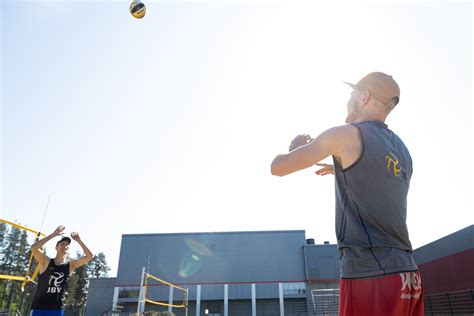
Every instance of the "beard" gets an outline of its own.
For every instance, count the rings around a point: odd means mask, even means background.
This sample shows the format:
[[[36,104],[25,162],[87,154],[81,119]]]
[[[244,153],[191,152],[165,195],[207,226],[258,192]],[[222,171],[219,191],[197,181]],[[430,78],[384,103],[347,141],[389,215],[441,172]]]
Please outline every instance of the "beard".
[[[349,124],[354,122],[357,116],[357,101],[351,99],[348,103],[347,108],[347,115],[345,121],[345,123]]]
[[[353,123],[355,120],[355,114],[353,113],[348,113],[346,119],[345,118],[345,123],[348,124]]]

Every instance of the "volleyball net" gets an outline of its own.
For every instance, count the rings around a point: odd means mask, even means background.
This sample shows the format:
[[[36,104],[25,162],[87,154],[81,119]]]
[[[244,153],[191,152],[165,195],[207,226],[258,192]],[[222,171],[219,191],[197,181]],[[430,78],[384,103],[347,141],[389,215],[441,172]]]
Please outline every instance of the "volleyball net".
[[[21,290],[23,291],[27,282],[33,282],[39,272],[39,268],[38,264],[32,272],[33,260],[33,255],[31,252],[30,254],[27,265],[23,276],[21,273],[11,274],[0,274],[0,279],[10,281],[22,281]],[[6,224],[6,231],[10,231],[11,234],[15,235],[15,230],[18,230],[19,235],[24,232],[25,233],[29,233],[29,236],[27,237],[28,241],[36,242],[40,237],[45,237],[45,234],[42,233],[16,223],[0,218],[0,223]],[[19,249],[19,251],[27,253],[29,251],[29,247],[28,249]]]
[[[139,308],[143,312],[146,303],[171,308],[188,308],[188,289],[171,283],[143,271],[142,282],[139,297]]]

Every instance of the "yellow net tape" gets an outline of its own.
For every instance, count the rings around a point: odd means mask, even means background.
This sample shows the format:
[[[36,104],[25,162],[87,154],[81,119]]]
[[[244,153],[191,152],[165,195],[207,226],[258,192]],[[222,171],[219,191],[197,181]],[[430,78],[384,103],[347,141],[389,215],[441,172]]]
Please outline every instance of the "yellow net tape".
[[[144,295],[144,300],[145,302],[157,305],[170,307],[169,306],[177,308],[186,308],[187,306],[187,301],[188,289],[184,288],[178,286],[158,278],[154,276],[147,273],[145,273]],[[148,299],[146,296],[148,287],[148,278],[150,278],[169,286],[175,288],[184,292],[184,299],[182,304],[172,304],[160,302]]]
[[[171,287],[173,287],[183,291],[187,291],[187,289],[180,287],[176,285],[175,285],[163,280],[156,277],[147,273],[145,273],[146,276],[151,278],[157,281],[167,285]]]
[[[12,280],[19,281],[25,281],[26,279],[26,277],[10,275],[0,275],[0,279]]]
[[[184,303],[179,305],[170,304],[166,303],[162,303],[162,302],[155,301],[145,298],[145,302],[150,303],[157,305],[166,306],[168,307],[169,306],[177,308],[184,308],[187,306]]]
[[[41,236],[45,237],[46,235],[44,234],[29,228],[9,221],[4,219],[1,219],[0,217],[0,222],[2,222],[9,225],[25,230],[33,233],[38,234]]]

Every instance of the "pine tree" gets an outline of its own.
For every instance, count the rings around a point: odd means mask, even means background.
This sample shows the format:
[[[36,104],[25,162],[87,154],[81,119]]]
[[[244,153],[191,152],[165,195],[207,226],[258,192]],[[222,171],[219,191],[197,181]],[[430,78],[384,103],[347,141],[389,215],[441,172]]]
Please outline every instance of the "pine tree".
[[[4,250],[6,246],[6,242],[7,238],[5,237],[9,234],[9,230],[8,227],[5,223],[1,222],[0,225],[0,274],[6,274],[5,271]],[[0,280],[0,310],[3,310],[3,298],[7,289],[7,284],[10,283],[6,280]]]
[[[18,228],[13,227],[8,237],[7,245],[4,250],[4,254],[6,274],[18,276],[25,276],[28,268],[29,259],[28,255],[29,247],[27,232]],[[8,291],[4,291],[2,301],[4,307],[8,307],[9,311],[15,311],[20,310],[24,292],[21,291],[21,281],[9,281],[8,287]]]
[[[69,281],[68,288],[65,294],[65,310],[77,312],[81,313],[84,310],[86,301],[87,294],[88,278],[86,265],[83,265],[75,270],[74,272],[70,277]],[[83,257],[78,253],[76,257],[77,258]]]
[[[0,273],[2,274],[20,276],[26,276],[29,264],[29,259],[30,245],[28,241],[28,235],[27,231],[5,225],[4,223],[0,223]],[[7,310],[14,312],[20,311],[22,308],[25,296],[25,292],[21,291],[22,281],[5,280],[0,281],[0,309]]]
[[[19,228],[13,226],[10,231],[6,236],[5,241],[5,246],[2,250],[2,261],[1,268],[2,274],[13,275],[15,271],[15,260],[18,256],[17,254],[20,242],[20,236],[21,232]],[[8,280],[6,282],[5,288],[0,299],[0,305],[2,309],[6,309],[10,307],[11,300],[17,289],[17,282]]]
[[[0,251],[3,250],[5,237],[6,236],[8,232],[7,225],[5,223],[1,222],[0,223]]]
[[[28,254],[30,246],[27,239],[27,231],[21,229],[20,237],[17,249],[15,249],[15,259],[13,265],[12,274],[20,276],[26,276],[29,263],[29,258]],[[21,309],[21,305],[24,297],[24,293],[21,289],[22,282],[16,281],[13,287],[11,287],[15,290],[11,292],[10,299],[10,310],[17,310]]]
[[[7,229],[3,239],[3,246],[1,254],[0,254],[2,259],[1,261],[0,272],[3,274],[11,274],[14,260],[15,256],[15,250],[19,247],[20,233],[20,228],[13,227],[9,230]]]
[[[77,277],[78,276],[76,285],[77,287],[74,295],[75,307],[76,311],[80,312],[84,310],[86,302],[88,286],[88,278],[86,266],[85,265],[80,267],[76,270]]]
[[[29,259],[30,245],[28,241],[28,235],[26,230],[22,230],[20,234],[20,238],[18,246],[16,250],[14,265],[13,274],[23,276],[25,276],[29,267]]]
[[[88,282],[88,277],[106,277],[110,269],[107,264],[105,256],[102,252],[97,255],[86,265],[79,267],[70,278],[69,281],[68,288],[65,294],[65,310],[72,311],[80,314],[84,311],[86,303]],[[76,259],[82,256],[78,253]]]
[[[93,256],[92,260],[87,264],[87,270],[90,278],[92,278],[107,277],[110,270],[110,268],[108,267],[105,255],[103,252],[99,252],[98,254]]]

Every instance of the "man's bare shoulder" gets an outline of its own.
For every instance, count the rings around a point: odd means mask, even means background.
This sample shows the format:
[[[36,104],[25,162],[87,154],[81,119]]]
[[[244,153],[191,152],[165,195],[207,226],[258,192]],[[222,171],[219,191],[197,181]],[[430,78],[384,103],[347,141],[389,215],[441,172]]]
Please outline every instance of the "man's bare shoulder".
[[[360,154],[361,150],[361,146],[358,128],[351,124],[346,124],[344,125],[332,127],[321,134],[321,143],[329,148],[331,155],[333,155],[343,168],[347,167],[355,161]]]
[[[349,124],[338,126],[332,128],[327,131],[330,133],[331,142],[334,144],[333,155],[342,167],[346,168],[351,165],[357,160],[361,153],[361,143],[358,129],[355,125]]]
[[[358,138],[358,132],[359,134],[357,127],[351,124],[347,124],[343,125],[337,126],[330,128],[321,134],[329,138],[333,141],[338,141],[343,142],[354,138],[354,137]]]

